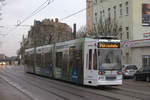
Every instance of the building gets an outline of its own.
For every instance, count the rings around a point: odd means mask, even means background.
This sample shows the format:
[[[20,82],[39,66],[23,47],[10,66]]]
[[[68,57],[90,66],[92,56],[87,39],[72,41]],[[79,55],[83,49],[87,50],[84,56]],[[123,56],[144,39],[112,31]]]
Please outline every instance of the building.
[[[44,20],[40,22],[41,21],[34,21],[34,25],[32,26],[30,31],[28,32],[28,36],[24,41],[25,48],[37,47],[38,46],[50,44],[58,42],[61,42],[73,39],[72,30],[68,25],[64,23],[60,23],[56,17],[55,21],[48,19],[44,19]]]
[[[6,59],[6,58],[5,54],[0,54],[0,61],[5,61]]]
[[[119,27],[120,32],[119,36],[122,41],[123,56],[122,59],[123,64],[135,64],[139,67],[146,66],[150,66],[150,0],[87,0],[87,24],[88,30],[93,30],[94,25],[96,25],[99,21],[99,19],[102,19],[104,21],[109,18],[115,22],[116,22]]]

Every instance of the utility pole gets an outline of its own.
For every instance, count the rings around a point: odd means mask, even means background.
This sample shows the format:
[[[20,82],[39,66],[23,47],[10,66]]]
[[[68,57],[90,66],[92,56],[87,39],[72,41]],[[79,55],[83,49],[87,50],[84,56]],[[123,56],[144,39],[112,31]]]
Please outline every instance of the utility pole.
[[[76,39],[76,24],[73,24],[73,38]]]

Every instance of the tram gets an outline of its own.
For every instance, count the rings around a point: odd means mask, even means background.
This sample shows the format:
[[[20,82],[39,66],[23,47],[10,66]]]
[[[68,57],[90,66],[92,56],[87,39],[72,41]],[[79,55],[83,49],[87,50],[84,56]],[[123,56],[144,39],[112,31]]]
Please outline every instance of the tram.
[[[64,42],[57,43],[49,45],[46,45],[34,48],[30,48],[25,50],[25,72],[27,72],[45,76],[50,77],[56,79],[67,81],[79,84],[94,86],[107,85],[122,85],[122,81],[121,62],[121,55],[120,40],[113,38],[104,37],[102,38],[84,38],[72,40]]]

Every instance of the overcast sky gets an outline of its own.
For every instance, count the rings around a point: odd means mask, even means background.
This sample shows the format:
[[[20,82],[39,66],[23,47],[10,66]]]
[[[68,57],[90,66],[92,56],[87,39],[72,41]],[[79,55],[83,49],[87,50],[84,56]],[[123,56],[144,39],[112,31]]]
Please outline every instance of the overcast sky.
[[[0,53],[4,53],[7,56],[12,56],[16,55],[16,50],[19,49],[21,40],[22,40],[22,34],[27,35],[27,34],[30,29],[30,27],[24,27],[20,26],[20,27],[14,29],[14,26],[12,26],[17,24],[17,21],[21,21],[31,14],[33,11],[37,9],[40,5],[46,1],[47,0],[6,0],[6,5],[2,7],[2,9],[0,12],[2,12],[2,16],[0,16],[4,19],[0,21],[0,26],[5,26],[2,28],[0,28],[0,34],[7,34],[9,35],[3,36],[0,35]],[[42,20],[46,18],[55,19],[53,18],[58,18],[60,19],[65,17],[80,10],[85,8],[86,2],[86,0],[54,0],[54,2],[52,3],[43,10],[36,15],[27,20],[22,24],[27,25],[33,25],[34,20]],[[85,25],[86,19],[86,13],[85,11],[83,12],[78,14],[65,20],[63,20],[63,23],[66,23],[72,27],[73,23],[77,23],[77,28],[82,27],[80,26]]]

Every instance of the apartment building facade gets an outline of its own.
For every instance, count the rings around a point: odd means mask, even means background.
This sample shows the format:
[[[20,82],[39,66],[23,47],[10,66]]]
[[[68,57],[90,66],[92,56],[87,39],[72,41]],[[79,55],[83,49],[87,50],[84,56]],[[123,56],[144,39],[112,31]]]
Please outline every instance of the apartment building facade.
[[[92,31],[95,24],[99,23],[99,19],[102,19],[104,22],[109,16],[119,27],[119,32],[120,30],[119,36],[122,41],[122,52],[123,50],[122,63],[125,64],[135,64],[139,67],[146,66],[150,66],[150,0],[87,0],[87,24],[88,30]]]
[[[71,40],[73,39],[72,28],[68,25],[64,23],[59,22],[57,18],[56,17],[55,22],[52,18],[51,20],[49,19],[45,19],[42,21],[36,21],[35,19],[34,23],[33,27],[32,25],[30,31],[28,32],[28,36],[25,40],[25,43],[24,41],[25,48],[29,48],[45,45],[52,44],[58,42],[62,42],[66,41]]]

